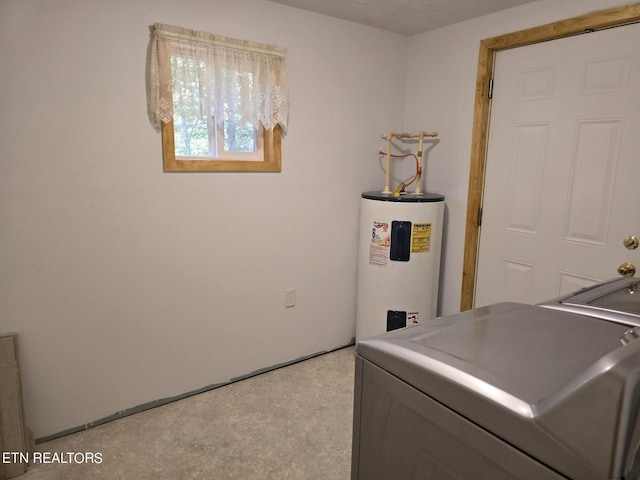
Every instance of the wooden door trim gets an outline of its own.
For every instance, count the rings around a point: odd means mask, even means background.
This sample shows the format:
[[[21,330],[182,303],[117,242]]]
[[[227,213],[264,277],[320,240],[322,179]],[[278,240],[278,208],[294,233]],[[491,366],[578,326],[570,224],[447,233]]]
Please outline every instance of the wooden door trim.
[[[460,311],[473,308],[479,244],[480,212],[483,194],[489,122],[490,102],[488,91],[490,80],[493,76],[495,54],[499,51],[590,32],[596,30],[640,22],[640,3],[604,10],[503,35],[486,39],[480,41],[477,74],[469,177],[465,241]]]

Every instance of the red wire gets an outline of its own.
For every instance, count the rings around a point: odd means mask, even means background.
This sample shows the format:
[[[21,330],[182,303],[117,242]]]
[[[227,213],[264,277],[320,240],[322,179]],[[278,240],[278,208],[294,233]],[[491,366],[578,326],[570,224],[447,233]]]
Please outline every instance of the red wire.
[[[419,163],[416,155],[414,154],[396,155],[398,154],[390,154],[390,157],[397,158],[405,158],[409,156],[413,156],[416,162],[416,173],[412,179],[407,183],[401,183],[402,187],[401,192],[402,192],[417,179],[419,173],[420,175],[421,173]],[[387,155],[384,151],[379,151],[379,154],[382,155],[386,156]]]

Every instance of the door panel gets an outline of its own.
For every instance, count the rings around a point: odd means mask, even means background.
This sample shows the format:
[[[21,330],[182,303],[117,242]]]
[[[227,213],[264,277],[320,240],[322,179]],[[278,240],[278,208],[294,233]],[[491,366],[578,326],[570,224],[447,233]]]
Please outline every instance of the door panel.
[[[628,235],[640,236],[640,158],[636,152],[640,149],[640,24],[629,25],[498,52],[494,70],[494,86],[491,114],[475,296],[476,307],[501,301],[539,302],[617,275],[617,266],[626,261],[640,265],[640,251],[624,249],[623,240]]]
[[[600,120],[577,121],[575,151],[569,172],[570,178],[564,235],[565,240],[607,247],[609,221],[613,208],[612,202],[618,159],[618,147],[622,124],[622,120]]]

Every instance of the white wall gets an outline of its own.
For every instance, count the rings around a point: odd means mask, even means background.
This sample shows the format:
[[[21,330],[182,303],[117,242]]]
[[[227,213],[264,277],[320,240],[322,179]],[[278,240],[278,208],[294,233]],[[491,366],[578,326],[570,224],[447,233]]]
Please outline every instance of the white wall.
[[[444,315],[459,312],[461,287],[472,127],[478,54],[480,40],[604,9],[628,4],[629,2],[614,0],[542,0],[412,37],[409,41],[405,119],[405,130],[427,129],[439,131],[439,144],[428,153],[426,171],[426,185],[428,190],[445,195],[446,209],[439,311]]]
[[[354,338],[359,192],[383,185],[377,157],[381,133],[402,126],[408,38],[259,0],[95,0],[1,0],[0,5],[0,279],[0,332],[18,332],[27,422],[38,439],[149,402],[179,394],[314,353],[346,345]],[[291,93],[290,127],[283,141],[283,173],[162,173],[160,135],[148,124],[145,91],[145,65],[150,26],[157,21],[286,47]],[[297,307],[284,309],[284,289],[297,288]]]

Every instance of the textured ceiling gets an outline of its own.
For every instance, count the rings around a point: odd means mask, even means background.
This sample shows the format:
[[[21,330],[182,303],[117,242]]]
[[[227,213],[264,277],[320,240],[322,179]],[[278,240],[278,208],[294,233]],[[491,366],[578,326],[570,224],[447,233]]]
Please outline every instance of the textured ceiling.
[[[536,0],[269,0],[274,2],[386,30],[407,35],[413,35],[481,16],[530,2]]]

